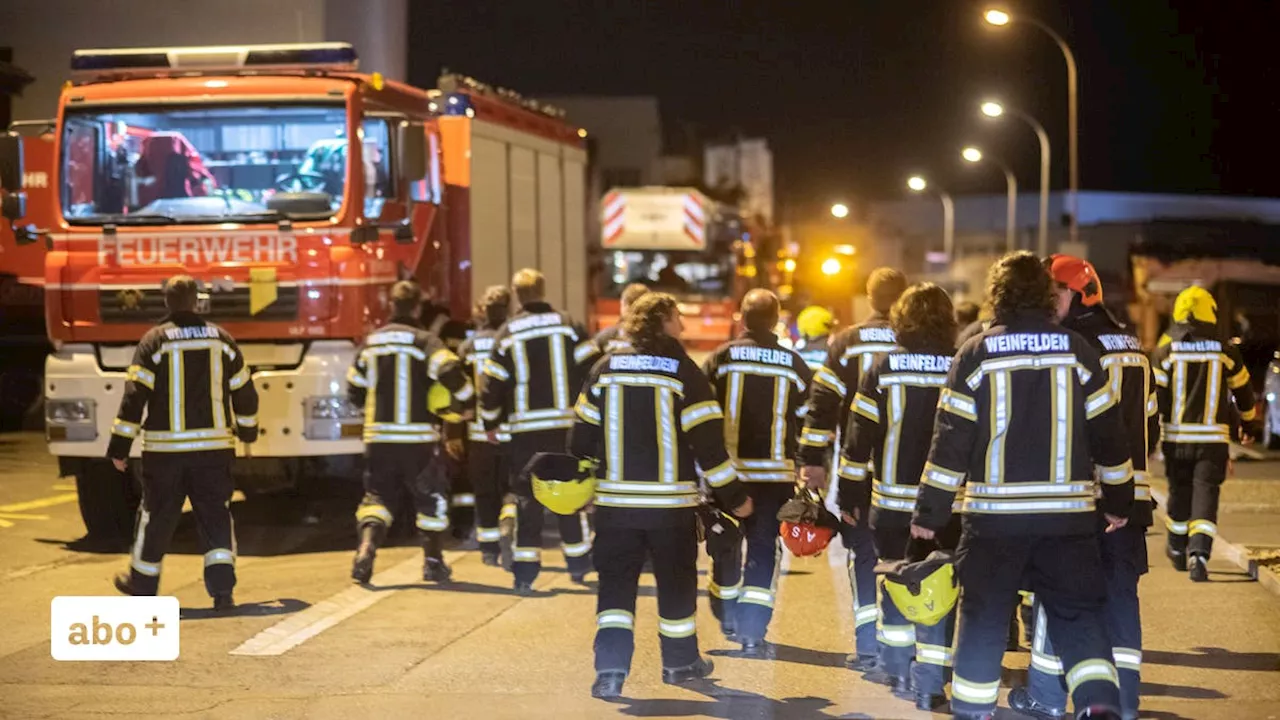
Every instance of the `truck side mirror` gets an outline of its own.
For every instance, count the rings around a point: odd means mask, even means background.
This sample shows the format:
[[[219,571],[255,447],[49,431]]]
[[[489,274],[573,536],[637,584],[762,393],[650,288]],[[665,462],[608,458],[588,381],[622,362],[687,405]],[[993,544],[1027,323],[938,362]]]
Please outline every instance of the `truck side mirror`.
[[[14,224],[17,220],[26,216],[26,193],[15,191],[4,192],[0,198],[0,216],[10,224]]]
[[[24,169],[23,156],[23,150],[21,137],[14,133],[0,134],[0,188],[11,193],[17,193],[22,190]]]
[[[399,166],[401,175],[411,183],[422,180],[426,175],[428,170],[427,155],[427,145],[424,126],[419,123],[401,122],[397,129],[397,142]]]

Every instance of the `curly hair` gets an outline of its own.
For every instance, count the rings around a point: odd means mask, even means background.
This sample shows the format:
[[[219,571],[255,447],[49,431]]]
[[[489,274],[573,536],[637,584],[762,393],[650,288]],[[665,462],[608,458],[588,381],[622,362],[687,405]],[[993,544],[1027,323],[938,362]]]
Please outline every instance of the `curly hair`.
[[[652,351],[660,347],[664,339],[670,339],[663,327],[663,323],[679,312],[677,300],[671,295],[666,293],[650,292],[638,299],[621,322],[623,332],[632,346],[641,351]]]
[[[927,348],[938,349],[954,347],[957,331],[957,325],[952,302],[948,294],[938,285],[926,282],[911,286],[891,308],[890,321],[900,344],[911,350]]]
[[[987,291],[994,314],[998,317],[1021,311],[1034,311],[1052,315],[1056,309],[1055,283],[1045,269],[1040,259],[1030,252],[1022,251],[1005,255],[992,266],[987,276]]]
[[[487,327],[494,329],[501,327],[508,317],[511,301],[511,290],[505,286],[497,285],[488,287],[478,305],[479,313]]]

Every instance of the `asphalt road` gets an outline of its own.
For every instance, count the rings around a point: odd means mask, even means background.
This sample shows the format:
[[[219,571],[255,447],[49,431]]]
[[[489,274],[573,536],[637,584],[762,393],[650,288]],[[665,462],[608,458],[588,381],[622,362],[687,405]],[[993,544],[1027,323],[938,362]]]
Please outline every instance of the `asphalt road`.
[[[694,717],[731,718],[928,718],[841,665],[853,629],[842,552],[788,563],[771,632],[778,658],[769,662],[729,656],[704,601],[699,608],[702,647],[717,663],[714,681],[685,690],[660,683],[652,577],[643,578],[637,617],[637,652],[625,702],[610,704],[590,699],[594,591],[571,584],[555,551],[531,598],[516,597],[504,572],[483,566],[475,553],[451,552],[456,582],[446,588],[421,584],[419,551],[406,545],[382,551],[372,588],[354,588],[346,578],[354,535],[349,524],[356,497],[349,489],[310,496],[255,498],[234,505],[240,541],[238,611],[221,617],[209,612],[193,525],[187,518],[165,563],[162,591],[177,596],[183,608],[181,658],[170,663],[64,663],[50,658],[49,602],[57,595],[110,595],[110,574],[125,568],[125,556],[76,553],[63,546],[80,535],[74,491],[58,479],[36,436],[0,436],[0,717],[18,718],[187,717],[353,718],[366,717],[501,718]],[[1195,586],[1161,561],[1159,538],[1152,535],[1153,572],[1143,581],[1146,643],[1145,718],[1280,718],[1280,600],[1225,563],[1214,564],[1213,583]],[[1029,657],[1025,652],[1006,655],[1007,680],[1017,681]]]

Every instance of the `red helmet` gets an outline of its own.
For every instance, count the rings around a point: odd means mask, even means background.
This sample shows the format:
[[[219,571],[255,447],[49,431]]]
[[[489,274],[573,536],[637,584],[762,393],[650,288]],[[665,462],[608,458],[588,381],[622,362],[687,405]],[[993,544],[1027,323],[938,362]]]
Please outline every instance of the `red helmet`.
[[[795,557],[809,557],[818,555],[824,551],[834,536],[837,525],[835,519],[823,506],[821,496],[809,491],[802,491],[784,505],[777,515],[781,522],[779,533],[783,543]]]

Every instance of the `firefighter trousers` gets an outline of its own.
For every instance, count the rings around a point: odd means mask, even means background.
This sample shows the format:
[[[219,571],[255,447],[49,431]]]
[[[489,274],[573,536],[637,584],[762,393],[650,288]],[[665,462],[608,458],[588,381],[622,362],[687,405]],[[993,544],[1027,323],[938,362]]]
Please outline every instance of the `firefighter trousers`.
[[[441,453],[440,460],[446,468],[450,481],[449,512],[450,523],[454,536],[460,540],[467,539],[476,521],[476,496],[473,490],[473,482],[468,471],[469,467],[465,457],[455,458],[446,453]]]
[[[1107,597],[1104,613],[1108,632],[1112,645],[1112,657],[1120,679],[1121,707],[1125,717],[1137,717],[1142,653],[1142,633],[1138,590],[1139,578],[1149,570],[1144,528],[1127,526],[1111,533],[1103,534],[1100,539],[1101,556],[1106,577]],[[1028,688],[1033,698],[1042,704],[1065,711],[1067,698],[1062,662],[1055,654],[1052,634],[1046,631],[1043,607],[1037,598],[1035,630],[1032,646],[1032,660],[1028,675]]]
[[[594,643],[596,672],[629,671],[634,650],[635,610],[639,578],[646,559],[651,558],[657,588],[658,626],[663,668],[683,668],[694,664],[699,658],[695,619],[698,577],[697,564],[697,543],[694,514],[688,510],[687,517],[674,524],[666,523],[661,527],[647,528],[619,527],[602,519],[597,530],[594,551],[598,566],[597,632]],[[662,511],[687,514],[683,509]]]
[[[720,567],[728,563],[712,562],[711,596],[714,615],[719,604],[719,619],[729,618],[741,641],[760,641],[765,637],[775,604],[781,545],[777,514],[783,505],[794,496],[794,485],[790,483],[745,482],[746,487],[755,507],[753,514],[742,522],[746,545],[745,564],[739,554],[737,566]]]
[[[1216,523],[1221,485],[1225,481],[1229,457],[1229,445],[1225,443],[1212,443],[1198,444],[1165,442],[1163,446],[1169,489],[1167,515],[1168,547],[1175,555],[1188,553],[1208,558],[1211,553],[1213,541],[1217,531]]]
[[[1036,624],[1058,639],[1068,688],[1077,709],[1093,706],[1120,709],[1119,683],[1103,618],[1106,583],[1096,534],[1065,536],[981,536],[965,531],[957,551],[957,570],[962,593],[951,701],[953,712],[991,713],[999,696],[1002,658],[1005,650],[1009,620],[1025,580],[1045,608],[1045,622]]]
[[[955,627],[955,609],[935,625],[916,624],[908,620],[884,589],[882,580],[879,596],[879,620],[876,625],[879,648],[880,667],[892,677],[905,677],[910,673],[913,687],[917,693],[942,695],[946,684],[950,679],[953,657],[952,639]],[[877,556],[885,560],[908,559],[909,527],[873,528]]]
[[[423,548],[427,554],[437,558],[441,557],[439,535],[449,528],[448,503],[447,498],[450,486],[447,470],[442,461],[438,443],[371,443],[366,446],[366,465],[364,475],[364,496],[356,512],[357,533],[363,525],[373,524],[388,528],[392,525],[394,514],[391,509],[392,500],[407,490],[411,497],[416,511],[415,524],[426,541]]]
[[[559,430],[513,434],[510,446],[509,476],[512,489],[516,496],[516,527],[512,569],[516,583],[533,583],[541,569],[541,549],[546,509],[533,497],[529,479],[524,473],[525,467],[537,452],[565,452],[566,432]],[[569,572],[574,575],[584,575],[592,569],[590,526],[584,511],[569,515],[556,515],[561,539],[561,545]]]
[[[506,451],[504,446],[491,444],[481,440],[473,440],[468,443],[468,474],[474,491],[476,524],[476,538],[483,553],[499,553],[501,535],[499,527],[500,515],[507,486]]]
[[[877,561],[874,536],[865,520],[855,525],[840,522],[840,533],[842,542],[847,551],[846,565],[853,598],[853,613],[855,624],[855,651],[858,656],[876,656],[879,651],[876,628],[879,615],[876,600],[876,577],[874,571]]]
[[[136,595],[157,595],[162,562],[181,517],[184,503],[189,497],[196,522],[201,548],[204,552],[204,579],[207,592],[212,596],[231,593],[236,583],[235,563],[236,549],[233,522],[229,508],[233,487],[231,470],[234,454],[230,451],[183,453],[142,453],[143,494],[130,561],[130,586]]]

